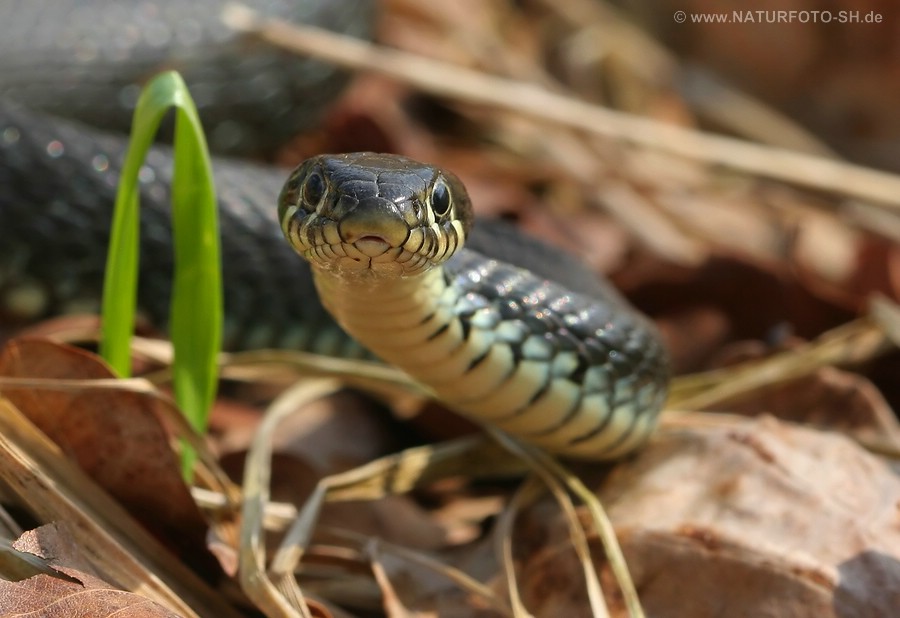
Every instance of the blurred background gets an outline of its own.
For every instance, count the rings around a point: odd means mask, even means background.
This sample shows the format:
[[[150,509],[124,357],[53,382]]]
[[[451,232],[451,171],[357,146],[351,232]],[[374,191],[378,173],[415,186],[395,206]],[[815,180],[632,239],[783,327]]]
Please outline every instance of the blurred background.
[[[897,605],[896,474],[857,444],[807,427],[846,431],[868,446],[897,452],[900,358],[890,342],[889,320],[868,318],[873,298],[900,301],[900,4],[893,0],[548,0],[324,0],[320,3],[252,0],[254,10],[307,20],[374,41],[376,49],[300,33],[306,50],[324,58],[344,53],[345,72],[269,49],[256,35],[238,36],[220,22],[221,0],[125,3],[99,0],[101,19],[83,3],[49,30],[40,25],[52,2],[0,3],[0,24],[20,20],[0,42],[0,113],[7,99],[105,126],[128,123],[141,80],[166,67],[190,73],[197,42],[210,35],[216,64],[202,64],[192,88],[216,151],[282,167],[259,171],[272,195],[249,186],[253,198],[272,205],[289,167],[316,153],[368,150],[399,153],[445,167],[463,178],[480,217],[499,217],[578,256],[659,324],[678,375],[721,369],[699,385],[687,410],[741,413],[762,420],[698,414],[614,469],[597,465],[581,472],[608,503],[643,600],[654,616],[722,616],[722,607],[746,608],[746,615],[872,616]],[[304,565],[307,590],[378,616],[392,591],[373,579],[369,538],[383,538],[439,556],[504,593],[507,583],[490,544],[515,486],[469,484],[467,478],[443,481],[413,495],[329,507],[322,520],[365,535],[365,543],[321,544]],[[295,415],[277,435],[273,496],[300,506],[320,479],[409,447],[474,432],[474,425],[419,399],[388,414],[383,402],[346,390]],[[587,612],[582,573],[556,506],[541,503],[519,518],[516,547],[525,595],[539,616],[562,616],[559,601],[569,594],[571,616]],[[278,378],[266,367],[226,385],[214,414],[211,441],[223,467],[239,479],[248,446]],[[427,610],[446,600],[447,615],[481,615],[457,585],[415,563],[403,562],[396,580]],[[36,154],[59,175],[51,145],[78,155],[74,133],[65,143],[35,138]],[[789,360],[756,376],[728,372],[741,361],[771,358]],[[17,143],[26,133],[0,125],[0,153],[16,163]],[[810,355],[807,343],[836,332],[840,350]],[[220,93],[237,105],[239,117],[216,112]],[[733,381],[742,385],[733,396],[707,393]],[[0,164],[0,188],[21,186]],[[791,601],[796,612],[766,604],[768,596]],[[113,38],[93,35],[100,22],[113,26]],[[51,212],[58,195],[40,186]]]

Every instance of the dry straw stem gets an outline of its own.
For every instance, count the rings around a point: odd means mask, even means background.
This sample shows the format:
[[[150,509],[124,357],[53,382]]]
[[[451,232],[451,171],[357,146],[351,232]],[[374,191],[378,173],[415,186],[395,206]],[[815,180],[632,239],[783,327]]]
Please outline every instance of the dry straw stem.
[[[282,591],[298,590],[293,574],[306,551],[322,506],[327,501],[375,500],[391,495],[405,493],[418,486],[436,479],[458,476],[472,479],[519,476],[527,469],[522,461],[482,436],[474,436],[434,446],[415,447],[374,461],[358,468],[322,479],[307,500],[283,538],[281,545],[271,561],[268,574],[254,576],[268,578]],[[451,570],[444,570],[444,574],[475,594],[483,595],[493,606],[501,602],[485,594],[483,590],[473,587],[464,575]],[[262,515],[261,506],[254,506],[252,515],[244,518],[253,520],[253,534],[261,535],[259,524]],[[249,466],[245,486],[254,491],[262,491],[262,486],[250,488],[247,480],[258,475]],[[264,500],[254,501],[263,504],[268,500],[266,495]],[[259,479],[259,483],[268,483],[268,479]],[[411,554],[404,554],[410,560]]]
[[[106,581],[156,601],[181,616],[215,615],[230,618],[238,615],[168,551],[160,546],[127,512],[60,452],[59,448],[4,398],[0,398],[0,483],[17,497],[20,504],[42,522],[66,521],[79,531],[78,542],[83,555]]]
[[[720,405],[742,395],[799,378],[827,366],[855,365],[866,362],[900,346],[900,306],[885,297],[875,295],[870,302],[869,315],[826,332],[816,339],[793,350],[776,354],[763,360],[749,362],[733,367],[674,378],[662,425],[669,428],[687,425],[729,423],[729,417],[721,413],[706,415],[690,411]],[[893,434],[885,434],[877,441],[866,441],[862,443],[869,450],[894,459],[900,459],[900,445]]]
[[[312,618],[310,610],[293,578],[282,578],[274,583],[267,573],[263,523],[266,505],[270,502],[270,484],[273,435],[282,421],[303,405],[337,391],[341,384],[335,380],[322,380],[316,382],[299,384],[282,394],[269,408],[255,435],[246,459],[243,487],[244,502],[242,510],[239,570],[241,585],[244,591],[254,602],[259,610],[271,617],[286,616]]]
[[[325,501],[375,500],[391,495],[405,493],[418,486],[436,479],[458,476],[472,479],[490,477],[519,476],[527,469],[520,460],[480,436],[435,445],[411,448],[394,455],[381,458],[363,466],[322,479],[305,503],[296,520],[285,535],[281,545],[271,564],[270,571],[274,577],[286,577],[292,573],[301,559],[311,537],[317,517]]]
[[[296,350],[264,349],[251,351],[220,354],[218,360],[223,378],[248,382],[257,382],[282,384],[295,381],[298,377],[339,377],[346,385],[382,395],[410,394],[421,397],[432,397],[431,392],[398,369],[373,361],[340,358]],[[134,337],[132,343],[132,353],[138,357],[166,367],[142,378],[156,386],[172,382],[171,366],[174,351],[170,341]]]
[[[323,503],[327,500],[372,500],[396,493],[403,493],[430,479],[441,478],[455,474],[473,478],[487,475],[496,477],[505,471],[509,474],[520,474],[523,466],[515,458],[481,438],[465,439],[434,447],[420,447],[378,460],[359,468],[323,479],[309,497],[286,533],[279,549],[272,559],[268,570],[263,540],[264,520],[269,502],[269,486],[271,474],[272,437],[280,423],[308,403],[336,391],[342,383],[336,379],[300,383],[283,394],[271,405],[253,440],[245,468],[240,557],[241,587],[267,616],[311,616],[294,573],[307,548]]]
[[[40,557],[34,554],[17,550],[7,538],[0,538],[0,579],[7,581],[13,581],[18,582],[41,574],[57,578],[77,581],[54,567],[50,559]]]
[[[233,379],[249,381],[265,381],[271,377],[274,369],[281,368],[295,377],[338,377],[346,385],[382,395],[412,394],[421,397],[433,397],[432,392],[413,380],[401,370],[373,361],[346,359],[293,350],[261,350],[238,353],[223,354],[221,358],[223,376]]]
[[[859,166],[700,132],[610,110],[554,92],[535,84],[496,76],[373,44],[309,26],[292,25],[282,20],[262,19],[248,7],[238,4],[228,4],[223,12],[223,21],[234,29],[251,33],[276,46],[300,54],[313,56],[345,67],[379,73],[412,85],[431,94],[521,113],[540,119],[700,161],[730,167],[745,172],[840,195],[878,202],[896,209],[900,207],[900,177]]]
[[[381,561],[381,556],[390,555],[441,575],[456,584],[461,589],[481,598],[489,604],[492,609],[505,616],[510,616],[510,607],[487,585],[483,584],[457,568],[448,566],[432,558],[421,552],[414,551],[388,542],[348,531],[329,529],[330,533],[336,536],[350,539],[360,545],[364,554],[368,555],[373,565],[378,565],[384,571]],[[387,576],[384,572],[384,581],[387,581]]]
[[[527,482],[522,484],[515,493],[498,519],[494,530],[496,551],[507,586],[512,611],[515,618],[533,618],[525,606],[521,596],[516,578],[515,560],[513,549],[513,530],[516,517],[520,511],[535,500],[539,490],[534,482]]]
[[[609,565],[618,585],[627,611],[630,618],[643,618],[644,614],[636,589],[617,539],[614,528],[598,498],[584,485],[582,481],[549,455],[537,448],[519,441],[498,429],[487,426],[486,430],[500,444],[528,464],[531,469],[553,492],[566,514],[572,540],[583,566],[594,615],[603,617],[605,610],[597,576],[586,548],[580,551],[579,546],[586,543],[580,531],[580,521],[568,507],[572,504],[565,489],[578,497],[586,506],[606,555]]]
[[[161,397],[155,386],[147,380],[140,378],[77,379],[41,378],[29,378],[0,376],[0,389],[28,389],[51,390],[67,392],[79,392],[94,389],[100,389],[138,393],[156,397]]]
[[[549,488],[563,512],[568,528],[571,545],[581,565],[585,579],[591,613],[594,618],[606,618],[610,617],[598,576],[591,555],[586,532],[582,526],[574,504],[564,486],[551,474],[531,475],[515,495],[504,515],[498,528],[502,561],[510,592],[511,601],[518,613],[525,611],[515,578],[515,569],[512,551],[513,545],[513,526],[516,516],[524,507],[537,500],[544,493],[544,484]]]
[[[392,618],[413,618],[416,614],[411,611],[405,606],[397,593],[385,568],[381,561],[380,555],[377,548],[377,542],[374,538],[366,549],[370,557],[370,564],[373,575],[382,594],[382,604],[385,609],[385,613]]]
[[[741,395],[807,375],[824,366],[858,364],[895,348],[884,315],[888,310],[882,301],[879,305],[880,316],[876,311],[872,316],[859,319],[828,331],[815,340],[790,351],[779,353],[760,361],[752,361],[733,367],[679,377],[673,380],[667,407],[685,410],[700,409],[725,402]]]
[[[264,512],[264,526],[267,531],[277,532],[285,529],[297,517],[297,509],[293,504],[277,502],[272,502],[265,505]],[[233,512],[232,504],[227,496],[220,492],[213,490],[194,486],[190,488],[192,497],[200,508],[207,513],[223,513],[227,514]]]
[[[758,142],[828,158],[835,158],[835,153],[813,134],[771,107],[715,78],[713,74],[696,67],[683,69],[675,55],[636,25],[622,11],[601,0],[539,0],[544,7],[563,18],[575,32],[569,39],[578,45],[579,61],[598,64],[608,55],[625,64],[634,75],[648,82],[677,83],[681,94],[699,116],[709,119],[733,133]]]

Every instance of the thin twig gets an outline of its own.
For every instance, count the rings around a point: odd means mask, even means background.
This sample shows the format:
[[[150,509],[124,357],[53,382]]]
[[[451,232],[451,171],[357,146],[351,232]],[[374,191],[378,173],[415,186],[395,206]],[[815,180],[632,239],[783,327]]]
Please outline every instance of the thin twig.
[[[510,615],[510,609],[506,602],[493,591],[489,586],[478,581],[458,568],[447,565],[429,556],[423,552],[412,550],[381,539],[373,539],[368,536],[348,530],[336,528],[323,527],[329,534],[352,541],[360,546],[364,554],[368,555],[371,559],[380,561],[380,555],[391,555],[398,559],[407,561],[412,564],[440,575],[451,581],[461,589],[479,597],[489,604],[496,611],[504,615]]]

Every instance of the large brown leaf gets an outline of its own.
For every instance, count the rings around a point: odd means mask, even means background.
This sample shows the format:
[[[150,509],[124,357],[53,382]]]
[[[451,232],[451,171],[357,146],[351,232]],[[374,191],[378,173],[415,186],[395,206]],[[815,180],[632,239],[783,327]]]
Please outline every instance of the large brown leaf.
[[[892,616],[900,605],[900,529],[897,525],[897,508],[900,503],[900,479],[888,464],[844,436],[766,419],[735,419],[664,434],[633,460],[617,467],[597,491],[616,527],[630,569],[648,616],[698,618],[709,616],[791,616],[797,618]],[[562,521],[549,525],[552,507],[544,505],[527,517],[521,542],[532,546],[522,566],[524,595],[536,616],[576,615],[586,604],[583,581]]]
[[[43,618],[101,618],[107,616],[119,618],[178,618],[177,614],[144,597],[114,588],[91,573],[87,564],[79,555],[75,540],[67,526],[52,524],[25,533],[14,543],[15,548],[43,558],[63,575],[59,577],[42,574],[17,582],[0,581],[0,613],[4,616],[39,616]]]
[[[206,525],[181,477],[178,464],[170,446],[169,438],[160,420],[161,408],[170,404],[150,393],[129,391],[123,388],[91,386],[88,381],[114,378],[113,372],[97,356],[80,349],[37,339],[21,339],[9,342],[0,355],[0,375],[9,378],[35,378],[47,380],[46,384],[21,386],[6,382],[0,388],[5,396],[45,433],[90,476],[114,496],[139,519],[180,546],[201,547]],[[85,380],[84,386],[72,387],[52,380]]]

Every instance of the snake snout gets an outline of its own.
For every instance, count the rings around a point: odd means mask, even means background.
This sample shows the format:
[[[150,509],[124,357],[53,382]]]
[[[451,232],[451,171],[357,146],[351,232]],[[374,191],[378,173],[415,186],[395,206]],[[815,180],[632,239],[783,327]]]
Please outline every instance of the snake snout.
[[[394,204],[388,200],[381,198],[373,198],[363,200],[340,220],[338,228],[340,236],[343,242],[354,244],[363,251],[368,253],[367,249],[378,250],[376,255],[382,253],[388,249],[399,247],[405,243],[409,235],[409,226]]]

